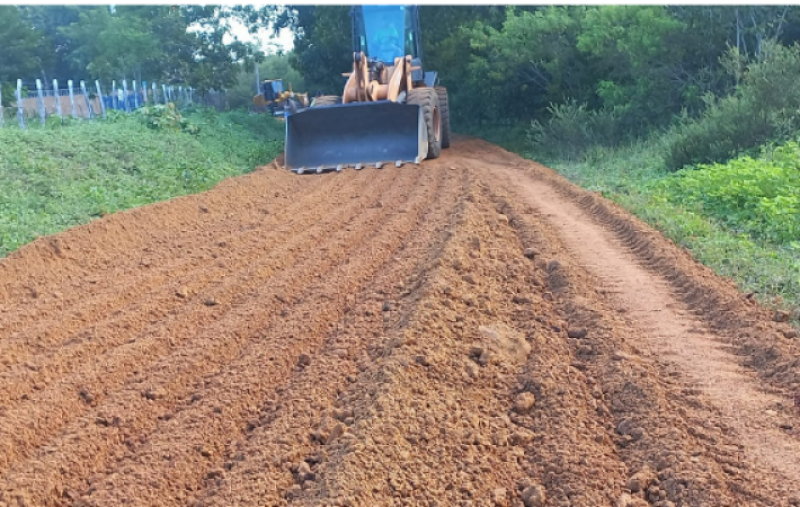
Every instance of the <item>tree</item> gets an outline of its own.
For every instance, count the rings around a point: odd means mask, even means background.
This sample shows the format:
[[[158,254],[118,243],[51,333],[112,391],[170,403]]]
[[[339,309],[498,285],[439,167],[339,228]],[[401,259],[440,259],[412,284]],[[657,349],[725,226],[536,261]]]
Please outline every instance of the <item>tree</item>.
[[[67,57],[72,49],[73,41],[58,29],[78,21],[80,12],[84,8],[72,6],[37,5],[20,6],[20,14],[23,20],[44,36],[41,42],[42,50],[48,52],[50,57],[44,66],[45,81],[55,78],[64,83],[74,75],[74,71]]]
[[[52,57],[47,52],[46,38],[43,33],[24,21],[17,6],[0,6],[0,47],[4,51],[0,60],[0,83],[10,83],[18,79],[23,79],[39,74],[46,65],[50,63]]]

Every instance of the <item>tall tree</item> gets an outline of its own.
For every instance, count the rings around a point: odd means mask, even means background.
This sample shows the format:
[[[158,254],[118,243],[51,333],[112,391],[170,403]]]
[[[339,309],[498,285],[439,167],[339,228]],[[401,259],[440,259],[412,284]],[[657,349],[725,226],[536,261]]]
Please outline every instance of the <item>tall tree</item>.
[[[9,83],[13,81],[39,75],[44,67],[50,63],[52,56],[47,50],[46,38],[44,33],[36,29],[22,18],[19,8],[15,6],[0,6],[0,48],[2,48],[2,57],[0,57],[0,83]]]

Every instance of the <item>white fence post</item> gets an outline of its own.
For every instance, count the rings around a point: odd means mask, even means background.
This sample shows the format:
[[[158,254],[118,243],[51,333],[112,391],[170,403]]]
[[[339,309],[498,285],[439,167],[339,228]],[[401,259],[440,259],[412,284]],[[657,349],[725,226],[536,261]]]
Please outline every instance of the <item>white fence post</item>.
[[[138,108],[138,91],[136,79],[132,81],[133,104],[133,108],[136,109]]]
[[[128,96],[127,80],[123,80],[122,82],[123,90],[124,102],[124,106],[126,113],[130,113],[131,111]]]
[[[16,99],[17,97],[17,114],[20,127],[23,131],[26,127],[24,115],[23,101],[22,96],[22,83],[21,79],[18,79],[17,82]]]
[[[112,106],[115,110],[119,108],[118,99],[118,94],[117,90],[116,81],[112,79]]]
[[[107,115],[106,108],[104,101],[104,96],[103,98],[102,89],[99,80],[96,80],[95,83],[100,104],[101,108],[102,115],[104,119],[107,119]]]
[[[158,100],[157,85],[154,81],[152,84],[152,93],[154,105],[158,105]]]
[[[71,114],[73,118],[77,118],[78,117],[76,111],[74,99],[73,81],[72,80],[68,80],[68,87],[71,109]]]
[[[58,83],[57,79],[53,79],[53,84],[54,98],[56,106],[56,110],[59,117],[63,124],[63,115],[62,113],[60,97]]]
[[[162,89],[164,97],[164,102],[165,106],[169,101],[169,98],[166,85],[162,84]]]
[[[40,118],[41,125],[45,125],[46,115],[44,104],[43,95],[42,83],[40,79],[36,79],[37,95],[37,101]]]
[[[80,83],[80,87],[84,96],[88,109],[89,119],[94,119],[94,113],[92,104],[87,90],[85,85],[85,81],[81,80]]]
[[[142,102],[143,106],[146,106],[148,102],[148,93],[147,82],[143,80],[141,83]]]

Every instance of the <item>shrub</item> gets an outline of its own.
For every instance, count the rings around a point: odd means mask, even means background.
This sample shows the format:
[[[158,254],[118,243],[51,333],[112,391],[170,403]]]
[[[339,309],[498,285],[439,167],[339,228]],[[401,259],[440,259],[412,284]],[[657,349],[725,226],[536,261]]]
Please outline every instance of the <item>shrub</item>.
[[[669,148],[666,163],[667,169],[676,170],[688,165],[724,162],[749,151],[770,140],[781,140],[800,127],[798,112],[800,108],[800,88],[796,84],[796,78],[800,73],[800,47],[765,43],[761,60],[749,65],[745,71],[741,83],[732,95],[719,99],[709,96],[705,97],[706,109],[698,120],[683,121],[676,129],[676,139]]]
[[[701,165],[696,168],[679,171],[674,177],[665,179],[663,184],[673,202],[701,205],[704,213],[719,220],[732,229],[746,233],[753,237],[780,244],[789,244],[800,237],[800,145],[796,142],[789,142],[771,152],[765,150],[758,159],[743,156],[724,164]]]
[[[191,134],[195,134],[199,133],[199,127],[182,116],[174,103],[171,102],[165,105],[156,105],[143,107],[136,111],[136,115],[143,119],[148,128],[156,130],[165,130],[182,131]]]
[[[621,108],[594,110],[588,109],[586,105],[572,101],[566,104],[551,104],[548,108],[549,117],[544,123],[534,119],[527,135],[528,141],[534,153],[569,160],[575,159],[586,153],[590,148],[600,145],[613,146],[619,144],[624,138],[622,123],[624,112]]]

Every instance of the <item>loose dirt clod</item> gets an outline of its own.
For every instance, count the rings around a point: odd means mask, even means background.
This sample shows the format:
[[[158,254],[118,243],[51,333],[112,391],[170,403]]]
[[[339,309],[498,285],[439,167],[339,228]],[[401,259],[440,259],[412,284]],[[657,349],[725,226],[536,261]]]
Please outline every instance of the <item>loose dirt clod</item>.
[[[586,328],[569,328],[567,332],[569,338],[580,339],[586,338],[588,332]]]
[[[546,496],[545,489],[540,485],[532,485],[527,487],[522,491],[521,498],[525,507],[543,507],[546,503]]]
[[[520,413],[525,413],[529,411],[534,405],[536,401],[535,397],[532,393],[528,392],[518,394],[516,398],[514,404],[514,410]]]

